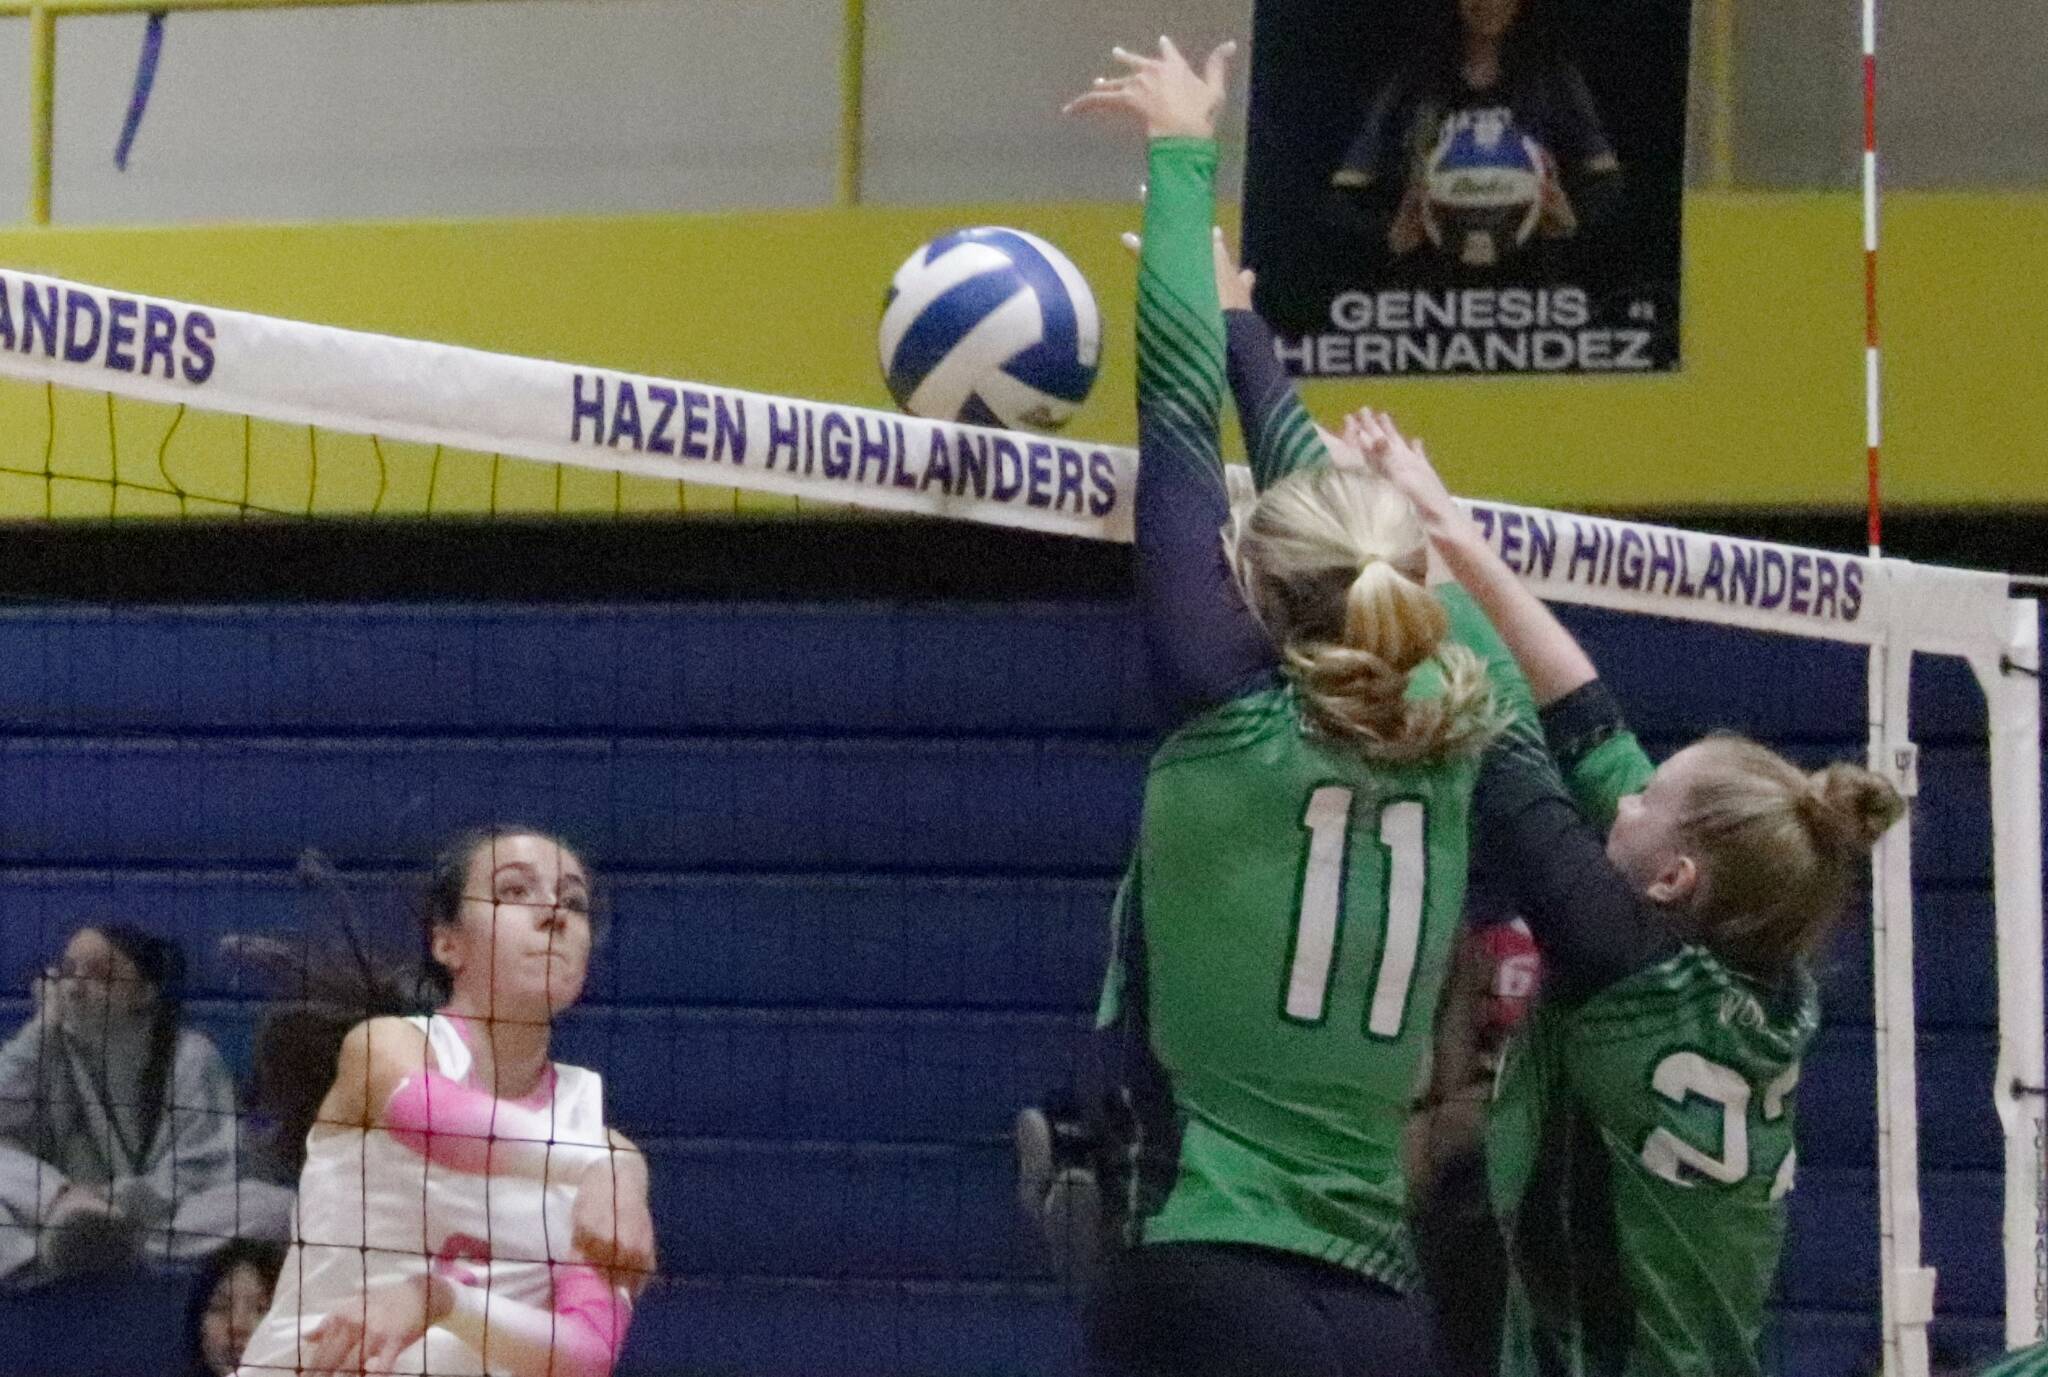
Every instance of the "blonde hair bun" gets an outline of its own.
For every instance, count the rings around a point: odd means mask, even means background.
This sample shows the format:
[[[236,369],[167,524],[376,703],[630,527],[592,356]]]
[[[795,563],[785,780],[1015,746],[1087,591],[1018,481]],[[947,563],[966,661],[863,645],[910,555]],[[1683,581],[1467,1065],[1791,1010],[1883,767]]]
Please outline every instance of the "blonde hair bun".
[[[1861,765],[1838,762],[1808,775],[1809,816],[1817,831],[1838,849],[1856,853],[1867,852],[1905,812],[1905,800],[1888,780]]]

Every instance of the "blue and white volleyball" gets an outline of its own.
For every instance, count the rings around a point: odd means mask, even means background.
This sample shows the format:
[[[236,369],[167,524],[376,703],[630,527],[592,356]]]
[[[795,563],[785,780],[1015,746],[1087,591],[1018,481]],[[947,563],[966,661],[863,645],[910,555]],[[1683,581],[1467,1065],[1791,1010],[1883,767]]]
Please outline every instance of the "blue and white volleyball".
[[[1100,356],[1100,316],[1091,289],[1071,260],[1045,240],[1019,230],[982,226],[944,234],[916,250],[896,273],[886,297],[879,335],[880,364],[896,404],[916,416],[999,427],[1053,430],[1064,424],[1087,395],[1097,375]]]
[[[1425,165],[1424,231],[1435,245],[1470,268],[1496,266],[1531,238],[1541,213],[1542,163],[1539,149],[1500,111],[1485,111],[1449,119]]]

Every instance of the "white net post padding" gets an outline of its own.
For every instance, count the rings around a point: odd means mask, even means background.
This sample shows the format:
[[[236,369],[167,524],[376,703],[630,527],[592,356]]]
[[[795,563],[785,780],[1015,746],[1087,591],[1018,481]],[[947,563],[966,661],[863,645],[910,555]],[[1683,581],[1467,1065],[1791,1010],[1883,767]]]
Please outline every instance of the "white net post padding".
[[[1969,661],[1989,704],[1991,741],[1990,780],[1995,863],[1994,894],[1998,944],[1999,1038],[1995,1098],[2006,1139],[2004,1220],[2007,1344],[2016,1348],[2048,1337],[2048,1191],[2043,1190],[2048,1154],[2048,1068],[2044,1068],[2043,920],[2041,881],[2042,797],[2042,735],[2038,678],[2042,662],[2038,603],[2014,598],[2008,605],[2007,639],[2000,654],[1974,653]]]
[[[1934,1315],[1935,1272],[1921,1263],[1922,1223],[1918,1170],[1917,1059],[1911,833],[1909,824],[1893,828],[1878,842],[1872,857],[1873,1030],[1876,1062],[1881,1304],[1884,1322],[1883,1369],[1887,1377],[1929,1377],[1928,1326]],[[1909,727],[1911,648],[1890,635],[1869,648],[1867,765],[1892,782],[1909,801],[1918,794],[1917,750]]]
[[[1130,541],[1137,458],[1131,449],[926,421],[901,415],[401,339],[179,303],[0,269],[0,376],[363,435],[1118,542]],[[1913,763],[1905,691],[1914,654],[1964,657],[1988,696],[2001,1037],[1996,1094],[2006,1136],[2007,1335],[2015,1343],[2037,1339],[2048,1316],[2048,1207],[2042,1189],[2044,1126],[2040,705],[2034,682],[2007,667],[2039,668],[2036,602],[2013,598],[2006,577],[1490,503],[1467,504],[1499,552],[1545,599],[1860,645],[1872,652],[1871,764],[1911,790]],[[1909,823],[1893,830],[1874,859],[1885,1325],[1891,1377],[1923,1377],[1933,1275],[1920,1266]]]

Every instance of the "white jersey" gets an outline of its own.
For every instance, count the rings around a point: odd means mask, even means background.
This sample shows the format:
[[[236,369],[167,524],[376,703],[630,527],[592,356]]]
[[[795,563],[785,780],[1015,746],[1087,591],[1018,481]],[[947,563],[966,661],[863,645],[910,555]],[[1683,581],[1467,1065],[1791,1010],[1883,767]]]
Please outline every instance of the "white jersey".
[[[522,1101],[497,1100],[494,1132],[505,1138],[547,1142],[547,1179],[466,1173],[432,1162],[396,1141],[388,1131],[316,1127],[309,1136],[289,1252],[278,1279],[271,1308],[247,1344],[236,1377],[301,1372],[303,1337],[331,1310],[375,1285],[422,1276],[436,1260],[453,1266],[492,1295],[549,1310],[554,1305],[550,1264],[571,1261],[572,1215],[579,1175],[608,1150],[600,1076],[588,1070],[556,1063],[540,1089]],[[400,1356],[393,1372],[444,1377],[499,1377],[468,1344],[438,1326]],[[466,1082],[474,1062],[459,1022],[437,1015],[406,1020],[425,1032],[435,1065],[449,1079]]]

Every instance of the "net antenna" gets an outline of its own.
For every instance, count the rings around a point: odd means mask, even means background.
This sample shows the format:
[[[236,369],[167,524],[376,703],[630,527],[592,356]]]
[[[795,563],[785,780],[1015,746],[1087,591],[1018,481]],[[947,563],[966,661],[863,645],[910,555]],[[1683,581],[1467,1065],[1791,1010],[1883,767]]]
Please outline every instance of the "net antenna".
[[[1915,1006],[1910,829],[1900,826],[1881,838],[1872,855],[1872,955],[1880,1242],[1880,1281],[1885,1377],[1929,1377],[1928,1326],[1933,1316],[1937,1276],[1923,1261],[1917,1098],[1917,1012]],[[1877,283],[1880,213],[1877,132],[1876,0],[1856,0],[1860,7],[1863,129],[1861,163],[1864,287],[1867,541],[1871,560],[1882,560],[1882,381]],[[1869,646],[1867,676],[1867,763],[1910,801],[1917,793],[1917,747],[1911,738],[1908,715],[1912,649],[1886,639]]]
[[[2008,644],[1993,658],[1982,648],[1962,650],[1989,704],[2000,1039],[1993,1095],[2006,1138],[2003,1236],[2007,1346],[2031,1345],[2048,1332],[2048,1127],[2044,1120],[2040,771],[2038,604],[2011,597],[2006,608]],[[1933,1314],[1937,1274],[1923,1262],[1917,1099],[1917,1032],[1910,825],[1888,831],[1873,852],[1872,925],[1878,1137],[1881,1290],[1885,1377],[1928,1377],[1928,1327]],[[1878,0],[1859,0],[1863,125],[1861,172],[1864,274],[1867,539],[1870,557],[1886,569],[1901,567],[1883,559],[1881,455],[1883,407],[1878,285],[1881,202],[1878,132]],[[1917,791],[1918,752],[1910,731],[1909,690],[1913,654],[1938,651],[1896,627],[1868,648],[1869,765],[1911,799]],[[1900,591],[1918,602],[1924,595],[1919,585],[1900,580]]]

